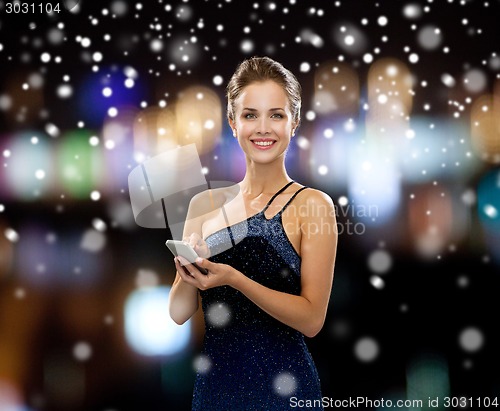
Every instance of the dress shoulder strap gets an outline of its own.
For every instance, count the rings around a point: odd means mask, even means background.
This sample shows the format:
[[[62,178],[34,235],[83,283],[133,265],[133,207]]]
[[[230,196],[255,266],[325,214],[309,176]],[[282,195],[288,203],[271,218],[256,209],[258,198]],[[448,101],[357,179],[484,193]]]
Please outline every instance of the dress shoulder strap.
[[[308,188],[306,185],[295,192],[290,199],[283,207],[279,213],[283,213],[285,210],[295,198],[300,192]]]
[[[289,182],[284,186],[277,192],[273,195],[266,205],[262,211],[264,213],[268,208],[277,196],[287,189],[288,187],[294,183],[293,179],[292,181]]]

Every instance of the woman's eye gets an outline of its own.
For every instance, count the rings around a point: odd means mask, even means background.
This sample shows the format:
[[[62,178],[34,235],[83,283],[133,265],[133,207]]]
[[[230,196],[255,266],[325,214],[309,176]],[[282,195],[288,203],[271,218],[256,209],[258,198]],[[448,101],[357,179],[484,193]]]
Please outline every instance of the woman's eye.
[[[249,113],[248,113],[244,115],[244,118],[247,119],[252,119],[256,118],[255,114]]]
[[[280,119],[283,118],[283,115],[278,113],[273,114],[271,117],[274,118],[276,118]]]

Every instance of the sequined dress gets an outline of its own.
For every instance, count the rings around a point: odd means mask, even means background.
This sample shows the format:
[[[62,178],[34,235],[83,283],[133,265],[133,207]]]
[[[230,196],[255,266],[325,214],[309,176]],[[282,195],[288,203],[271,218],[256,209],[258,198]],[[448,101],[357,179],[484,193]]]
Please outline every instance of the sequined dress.
[[[320,403],[321,397],[319,377],[312,358],[306,346],[303,334],[271,317],[238,291],[228,286],[222,286],[200,292],[205,320],[205,334],[202,353],[198,360],[192,407],[195,411],[262,411],[289,410],[301,400]],[[300,294],[300,267],[301,259],[288,239],[282,224],[282,213],[304,187],[296,191],[280,212],[268,219],[265,212],[274,199],[290,185],[292,181],[276,193],[262,211],[241,222],[213,233],[205,239],[211,251],[211,261],[230,265],[252,279],[271,289],[296,295]],[[322,406],[317,407],[306,409],[323,410]]]

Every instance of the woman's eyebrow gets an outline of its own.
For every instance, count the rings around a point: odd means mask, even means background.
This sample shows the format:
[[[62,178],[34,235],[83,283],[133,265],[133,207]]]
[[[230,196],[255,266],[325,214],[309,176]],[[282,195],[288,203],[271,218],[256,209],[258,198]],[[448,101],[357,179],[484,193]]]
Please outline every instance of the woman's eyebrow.
[[[276,108],[272,108],[267,111],[285,111],[284,108],[278,107]],[[245,110],[254,112],[258,111],[257,109],[248,107],[245,107],[241,110]]]

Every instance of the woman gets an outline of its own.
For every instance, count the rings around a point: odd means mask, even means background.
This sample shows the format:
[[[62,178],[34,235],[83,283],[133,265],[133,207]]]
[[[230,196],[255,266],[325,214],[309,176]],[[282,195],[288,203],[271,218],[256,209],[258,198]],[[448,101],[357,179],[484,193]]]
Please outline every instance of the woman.
[[[181,325],[196,312],[200,294],[205,319],[204,366],[197,372],[193,400],[193,410],[284,410],[304,400],[322,410],[320,384],[316,368],[304,342],[304,335],[313,338],[323,327],[332,285],[337,242],[336,222],[333,203],[329,196],[317,190],[305,187],[291,180],[285,168],[285,156],[292,137],[300,123],[301,89],[296,77],[278,62],[266,57],[253,57],[239,64],[227,87],[228,121],[246,157],[246,174],[237,187],[241,202],[235,201],[234,189],[209,190],[194,197],[190,204],[184,231],[186,240],[190,242],[201,257],[197,261],[198,265],[208,270],[208,275],[203,274],[181,257],[175,259],[177,272],[170,296],[170,316]]]

